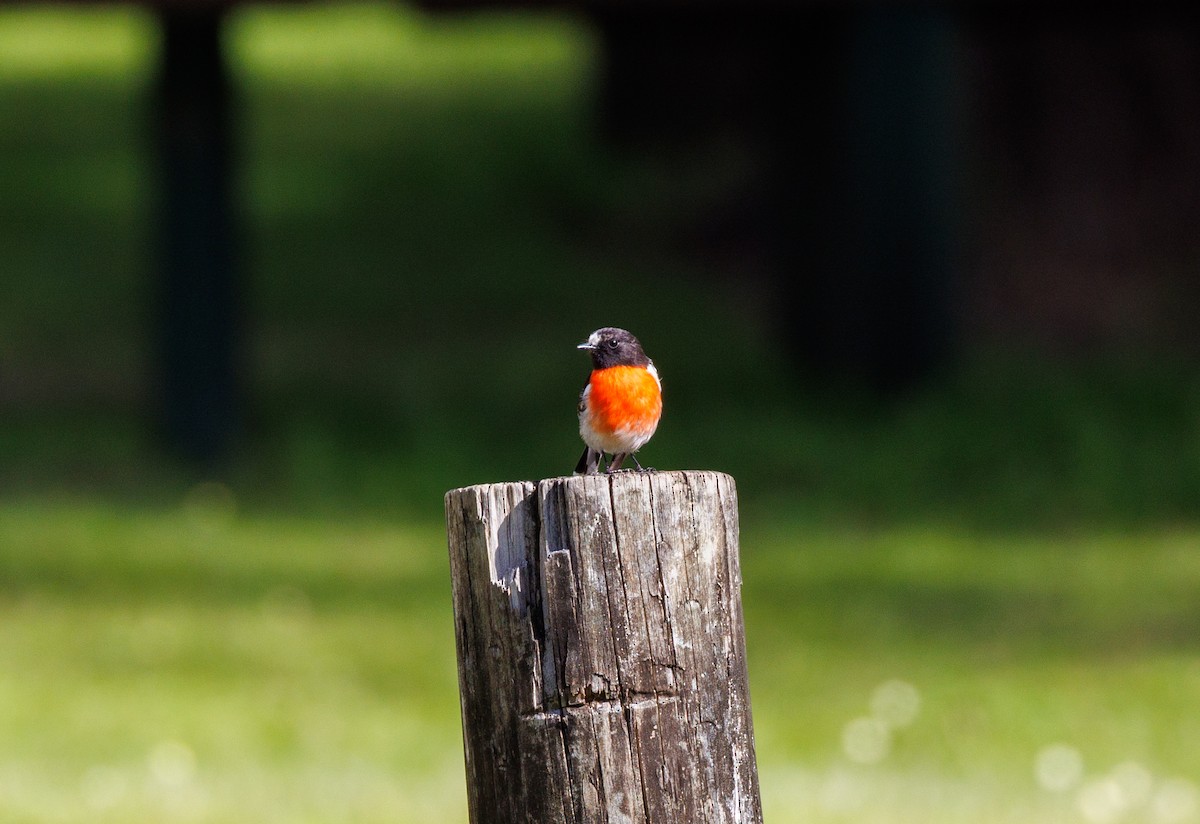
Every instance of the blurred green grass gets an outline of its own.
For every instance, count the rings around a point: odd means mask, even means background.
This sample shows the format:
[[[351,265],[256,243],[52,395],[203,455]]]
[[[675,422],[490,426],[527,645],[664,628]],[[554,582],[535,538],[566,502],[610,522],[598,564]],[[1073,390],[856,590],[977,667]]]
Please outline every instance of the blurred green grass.
[[[668,417],[644,457],[655,466],[724,469],[739,479],[752,687],[765,803],[771,821],[1197,821],[1196,727],[1200,485],[1200,383],[1190,365],[1128,355],[1079,363],[973,351],[941,385],[881,407],[851,395],[799,388],[764,330],[765,297],[747,272],[733,278],[673,245],[672,230],[719,193],[723,179],[614,158],[588,135],[596,47],[579,21],[554,16],[429,19],[400,7],[357,4],[238,10],[227,32],[244,127],[240,206],[247,219],[251,420],[237,460],[216,480],[163,459],[146,426],[153,191],[143,127],[156,45],[152,19],[134,9],[13,8],[0,16],[0,380],[0,821],[464,821],[465,813],[441,492],[468,483],[561,475],[577,456],[573,401],[586,369],[572,345],[594,327],[613,322],[638,331],[666,377]],[[846,742],[879,685],[898,679],[917,689],[917,719],[874,742]],[[1034,780],[1037,754],[1056,741],[1077,748],[1084,770],[1062,792]]]
[[[461,821],[464,807],[447,571],[440,527],[344,518],[238,514],[226,489],[200,486],[176,507],[129,507],[67,499],[0,506],[0,661],[0,810],[12,821]],[[1200,659],[1195,655],[1196,590],[1200,583],[1200,531],[1187,530],[1018,537],[981,535],[952,528],[836,529],[783,519],[747,525],[743,532],[745,597],[757,739],[765,802],[774,821],[1085,821],[1075,810],[1075,792],[1107,779],[1117,765],[1137,764],[1154,781],[1144,797],[1129,796],[1130,821],[1192,820],[1195,810],[1166,791],[1197,775],[1195,698],[1200,686]],[[852,721],[871,716],[872,693],[897,678],[915,689],[921,705],[914,721],[890,734],[884,755],[862,755],[844,740]],[[1079,751],[1086,772],[1069,792],[1049,792],[1035,782],[1034,761],[1045,747],[1063,742]]]

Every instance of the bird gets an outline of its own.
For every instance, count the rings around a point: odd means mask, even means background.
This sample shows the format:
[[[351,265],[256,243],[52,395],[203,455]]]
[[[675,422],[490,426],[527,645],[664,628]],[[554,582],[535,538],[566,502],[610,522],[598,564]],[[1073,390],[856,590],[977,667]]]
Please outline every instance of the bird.
[[[637,338],[626,330],[614,327],[603,327],[595,331],[576,348],[590,352],[592,369],[578,405],[580,435],[586,446],[574,474],[597,474],[605,454],[611,455],[605,471],[609,473],[619,470],[626,458],[632,457],[640,472],[644,470],[633,454],[648,442],[657,428],[662,412],[661,382],[656,367],[646,355]]]

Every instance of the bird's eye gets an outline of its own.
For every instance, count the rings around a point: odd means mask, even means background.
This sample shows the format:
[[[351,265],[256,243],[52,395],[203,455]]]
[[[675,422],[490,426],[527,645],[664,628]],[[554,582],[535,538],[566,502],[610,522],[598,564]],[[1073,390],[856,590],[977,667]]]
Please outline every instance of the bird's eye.
[[[606,341],[606,346],[611,349],[617,349],[619,345],[618,341],[614,339],[609,339],[611,340]]]

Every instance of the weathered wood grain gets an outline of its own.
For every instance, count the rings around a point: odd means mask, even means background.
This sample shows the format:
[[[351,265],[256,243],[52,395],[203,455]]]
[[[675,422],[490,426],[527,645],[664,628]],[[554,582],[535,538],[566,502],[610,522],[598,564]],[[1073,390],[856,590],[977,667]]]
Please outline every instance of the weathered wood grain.
[[[446,503],[470,812],[472,824],[755,824],[761,817],[744,649],[736,493],[733,479],[720,473],[688,471],[564,477],[541,481],[468,487],[447,493]]]

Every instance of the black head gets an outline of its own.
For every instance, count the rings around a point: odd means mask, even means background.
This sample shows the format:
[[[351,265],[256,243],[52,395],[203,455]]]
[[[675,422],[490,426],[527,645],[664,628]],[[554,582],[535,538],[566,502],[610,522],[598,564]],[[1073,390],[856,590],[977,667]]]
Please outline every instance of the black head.
[[[597,330],[590,335],[587,341],[576,347],[590,352],[594,369],[601,369],[621,365],[644,366],[650,365],[650,360],[644,352],[638,340],[628,331],[612,327],[606,327]]]

